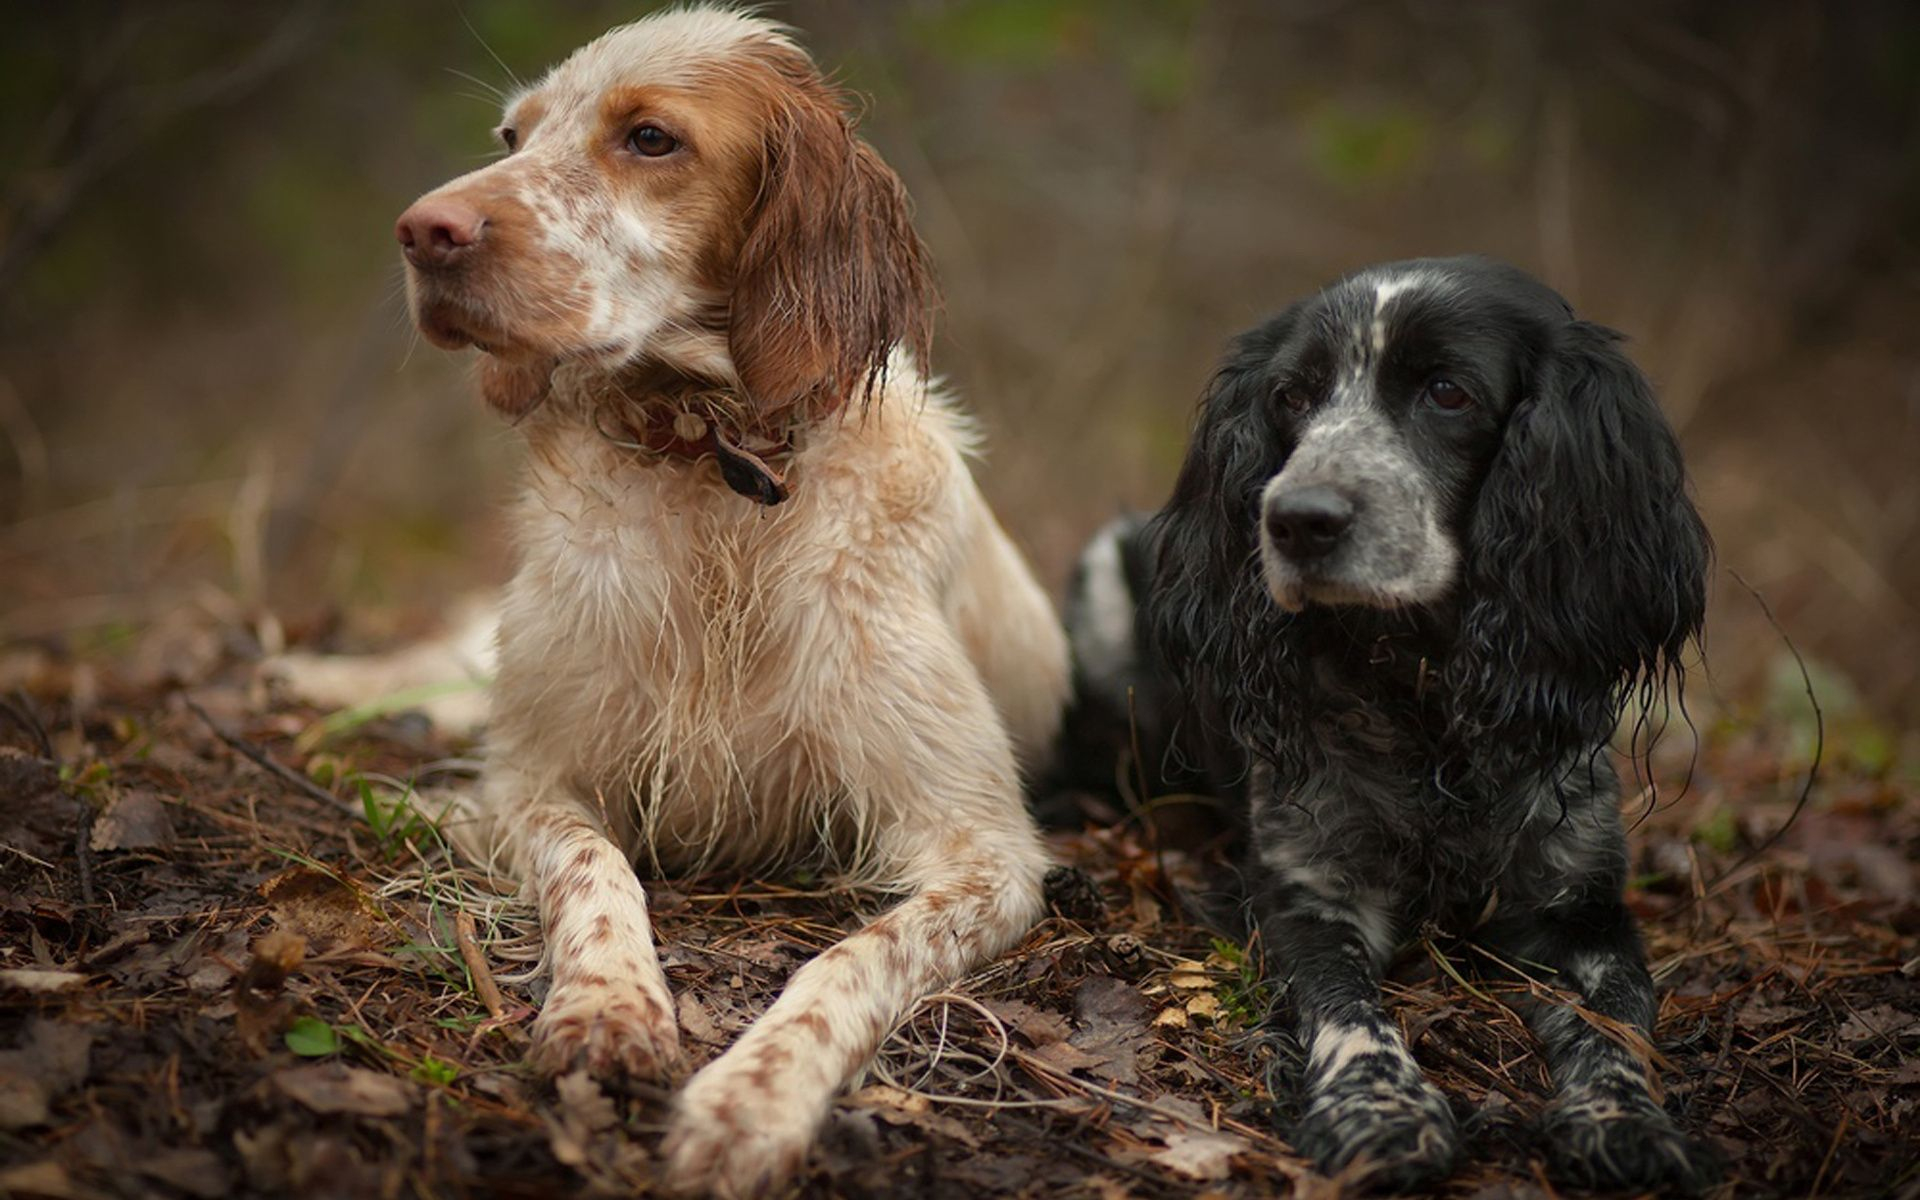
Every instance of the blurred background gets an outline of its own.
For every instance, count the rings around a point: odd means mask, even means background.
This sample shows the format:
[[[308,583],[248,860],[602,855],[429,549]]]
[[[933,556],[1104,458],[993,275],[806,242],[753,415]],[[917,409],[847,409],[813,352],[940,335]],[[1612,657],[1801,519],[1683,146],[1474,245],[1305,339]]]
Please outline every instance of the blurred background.
[[[1747,580],[1808,660],[1829,719],[1830,749],[1868,773],[1915,771],[1920,742],[1920,6],[1889,0],[1576,4],[1418,0],[917,0],[905,3],[812,0],[767,6],[869,102],[865,133],[907,180],[948,301],[935,363],[986,422],[990,451],[977,470],[992,502],[1057,593],[1079,542],[1116,508],[1155,506],[1172,481],[1196,395],[1226,337],[1302,293],[1372,260],[1472,250],[1539,272],[1589,317],[1625,330],[1682,435],[1721,560],[1709,637],[1708,711],[1804,723],[1801,681]],[[406,320],[391,221],[415,195],[491,156],[498,90],[529,78],[645,3],[442,0],[261,3],[9,4],[0,58],[0,460],[0,677],[53,656],[131,657],[154,678],[231,649],[270,612],[296,637],[365,646],[427,626],[449,598],[505,578],[499,514],[512,486],[517,444],[468,390],[465,360],[419,343]]]

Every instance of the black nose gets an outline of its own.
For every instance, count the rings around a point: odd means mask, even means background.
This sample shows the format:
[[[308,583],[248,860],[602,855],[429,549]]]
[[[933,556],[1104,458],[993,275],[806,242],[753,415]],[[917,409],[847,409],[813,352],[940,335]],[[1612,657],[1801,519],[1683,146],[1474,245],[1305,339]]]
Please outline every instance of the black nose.
[[[1338,491],[1327,487],[1308,487],[1285,492],[1274,497],[1267,506],[1264,519],[1268,535],[1277,551],[1294,561],[1303,562],[1324,557],[1336,548],[1351,525],[1355,514],[1354,504]]]

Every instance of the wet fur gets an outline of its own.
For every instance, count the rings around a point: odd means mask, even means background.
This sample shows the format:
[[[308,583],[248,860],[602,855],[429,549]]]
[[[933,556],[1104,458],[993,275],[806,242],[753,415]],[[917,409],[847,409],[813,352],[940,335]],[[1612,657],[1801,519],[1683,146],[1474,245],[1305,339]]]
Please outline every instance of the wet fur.
[[[452,831],[475,853],[521,881],[540,909],[551,984],[532,1030],[532,1062],[544,1072],[676,1079],[681,1065],[676,1009],[634,865],[650,874],[824,866],[898,896],[898,902],[797,970],[773,1007],[677,1093],[663,1148],[663,1184],[675,1191],[754,1197],[788,1185],[834,1099],[918,1000],[1013,944],[1040,914],[1046,851],[1021,799],[1020,770],[1051,738],[1067,686],[1066,644],[1047,599],[968,474],[971,426],[923,373],[933,299],[931,275],[899,180],[856,134],[848,107],[782,27],[731,10],[673,8],[597,38],[507,105],[509,155],[422,198],[415,212],[483,214],[460,254],[414,262],[408,278],[417,321],[438,345],[482,347],[481,392],[528,441],[527,478],[513,526],[518,568],[501,602],[485,771],[472,819]],[[606,431],[636,409],[673,412],[689,393],[724,397],[723,418],[790,449],[791,499],[765,507],[728,486],[711,458],[655,457]],[[670,126],[680,147],[657,160],[621,147],[642,118]],[[358,700],[337,671],[288,662],[294,690]],[[393,664],[373,662],[358,677],[391,686]]]
[[[1329,1172],[1351,1170],[1383,1187],[1420,1187],[1450,1170],[1460,1138],[1450,1106],[1423,1076],[1379,999],[1379,975],[1402,942],[1430,921],[1572,992],[1584,1007],[1647,1036],[1655,1005],[1640,940],[1621,899],[1628,865],[1608,740],[1629,703],[1658,700],[1679,679],[1681,654],[1702,623],[1709,539],[1688,497],[1680,451],[1648,386],[1607,330],[1575,318],[1558,295],[1518,271],[1482,259],[1398,263],[1357,273],[1237,339],[1206,392],[1181,476],[1163,513],[1135,536],[1156,567],[1144,606],[1142,657],[1170,665],[1168,704],[1184,712],[1185,736],[1217,746],[1213,761],[1247,763],[1244,774],[1215,782],[1247,793],[1252,827],[1247,859],[1260,940],[1307,1058],[1295,1144]],[[1713,1156],[1685,1138],[1653,1098],[1643,1057],[1557,1003],[1525,1009],[1545,1049],[1559,1095],[1540,1124],[1556,1176],[1581,1186],[1698,1188],[1714,1177]],[[1340,551],[1313,572],[1282,560],[1262,530],[1265,507],[1289,485],[1339,485],[1361,512]],[[1464,420],[1421,404],[1422,389],[1438,372],[1467,382],[1479,402]]]

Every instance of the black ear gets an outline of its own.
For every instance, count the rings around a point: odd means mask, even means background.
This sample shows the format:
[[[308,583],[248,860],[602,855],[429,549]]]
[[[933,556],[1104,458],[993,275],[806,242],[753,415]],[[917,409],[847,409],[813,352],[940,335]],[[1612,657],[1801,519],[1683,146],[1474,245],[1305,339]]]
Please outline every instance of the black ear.
[[[1562,328],[1537,377],[1533,396],[1511,414],[1504,440],[1471,515],[1463,577],[1462,640],[1447,668],[1462,727],[1547,770],[1606,739],[1635,689],[1657,690],[1679,675],[1681,652],[1703,623],[1711,541],[1687,494],[1681,451],[1647,381],[1618,348],[1619,334],[1577,320]]]
[[[1259,680],[1247,676],[1270,657],[1248,652],[1257,627],[1281,615],[1260,584],[1257,560],[1257,513],[1260,491],[1283,464],[1289,448],[1280,442],[1269,414],[1272,359],[1291,324],[1290,312],[1239,338],[1204,392],[1186,457],[1168,503],[1145,534],[1154,557],[1153,581],[1145,606],[1145,632],[1152,651],[1176,678],[1190,705],[1224,700],[1244,701],[1250,717],[1271,719],[1251,693],[1259,691]],[[1257,731],[1247,730],[1248,740],[1258,744]],[[1227,713],[1238,729],[1241,713]]]

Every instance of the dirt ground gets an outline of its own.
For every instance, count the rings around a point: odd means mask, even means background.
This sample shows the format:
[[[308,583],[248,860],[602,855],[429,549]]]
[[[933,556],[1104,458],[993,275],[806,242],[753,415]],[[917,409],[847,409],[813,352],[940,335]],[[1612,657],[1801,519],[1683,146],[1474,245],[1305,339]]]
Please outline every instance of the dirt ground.
[[[646,1191],[668,1095],[645,1087],[607,1091],[581,1076],[543,1085],[520,1065],[540,991],[529,915],[449,857],[435,827],[435,792],[472,774],[471,750],[410,713],[326,715],[272,703],[248,679],[245,650],[203,630],[193,660],[115,675],[47,657],[28,688],[0,701],[0,1196],[552,1196]],[[1314,1176],[1280,1139],[1297,1051],[1253,1027],[1270,995],[1243,946],[1203,927],[1186,898],[1221,876],[1218,861],[1136,821],[1056,838],[1056,850],[1098,888],[1057,888],[1056,911],[1016,951],[921,1006],[834,1114],[798,1190],[817,1196],[1340,1196],[1342,1184]],[[1633,906],[1644,921],[1662,997],[1658,1041],[1670,1109],[1727,1154],[1732,1196],[1920,1197],[1920,900],[1914,889],[1920,806],[1908,791],[1842,765],[1830,766],[1798,821],[1752,862],[1742,862],[1788,820],[1806,763],[1784,731],[1720,718],[1661,769],[1693,772],[1636,825]],[[708,1060],[768,1004],[790,972],[880,901],[821,881],[704,878],[653,887],[654,910],[692,1064]],[[1394,1012],[1467,1123],[1470,1149],[1443,1196],[1485,1199],[1554,1196],[1526,1131],[1546,1092],[1542,1062],[1501,992],[1471,981],[1454,949],[1418,946],[1389,986]]]

